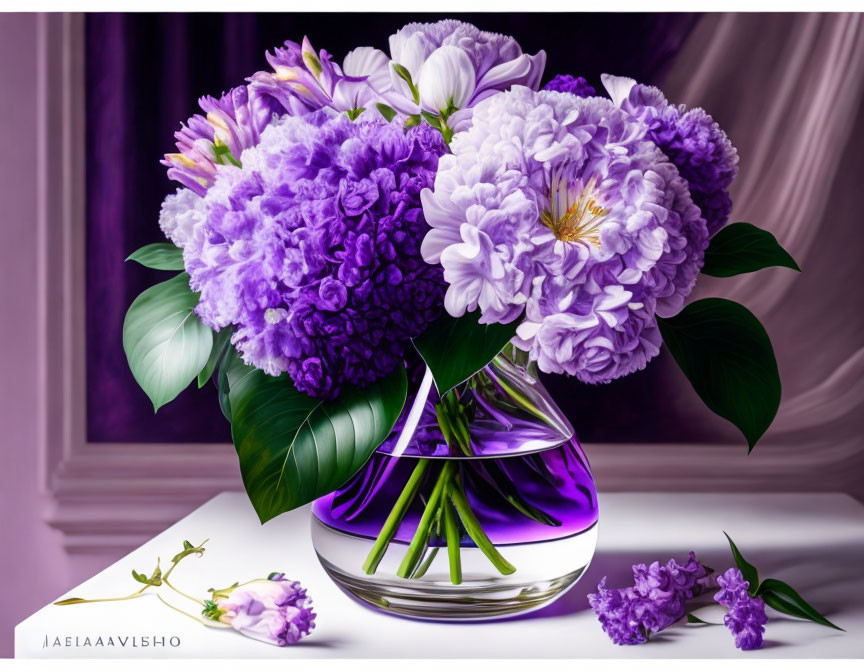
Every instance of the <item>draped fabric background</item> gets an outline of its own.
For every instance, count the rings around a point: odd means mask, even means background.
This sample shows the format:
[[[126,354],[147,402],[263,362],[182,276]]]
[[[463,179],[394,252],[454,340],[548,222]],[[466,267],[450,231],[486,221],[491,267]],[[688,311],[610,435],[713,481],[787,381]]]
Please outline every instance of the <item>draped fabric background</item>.
[[[128,305],[144,288],[169,276],[122,260],[139,246],[162,239],[157,222],[160,202],[176,185],[168,181],[158,161],[164,152],[173,151],[173,134],[180,122],[198,111],[196,99],[203,94],[217,95],[267,65],[263,53],[287,39],[299,41],[307,34],[316,49],[327,48],[340,63],[346,52],[362,44],[387,49],[387,38],[401,26],[415,20],[432,21],[445,17],[426,14],[243,14],[229,15],[175,14],[91,14],[86,21],[87,131],[87,339],[88,440],[93,441],[140,442],[228,442],[230,429],[218,410],[215,389],[188,389],[153,418],[152,407],[129,373],[122,349],[122,321]],[[548,51],[547,78],[564,71],[585,76],[599,88],[601,72],[626,73],[647,82],[658,82],[699,17],[689,14],[584,14],[563,16],[554,14],[486,14],[457,16],[484,29],[515,36],[526,52]],[[590,388],[571,380],[550,378],[550,383],[583,439],[622,441],[695,440],[713,437],[709,426],[690,423],[686,417],[661,420],[652,392],[667,388],[668,368],[662,360],[646,371],[610,386]]]
[[[696,295],[720,295],[743,302],[760,318],[773,340],[784,387],[783,402],[767,439],[813,446],[814,451],[831,452],[847,461],[848,466],[864,466],[861,438],[864,427],[864,285],[860,273],[864,239],[860,201],[864,162],[864,15],[858,14],[706,15],[695,28],[665,79],[664,88],[671,99],[707,108],[734,140],[741,157],[741,170],[733,188],[733,221],[747,220],[771,230],[799,263],[802,274],[775,269],[723,280],[703,277]],[[692,398],[676,388],[675,407],[687,408]]]

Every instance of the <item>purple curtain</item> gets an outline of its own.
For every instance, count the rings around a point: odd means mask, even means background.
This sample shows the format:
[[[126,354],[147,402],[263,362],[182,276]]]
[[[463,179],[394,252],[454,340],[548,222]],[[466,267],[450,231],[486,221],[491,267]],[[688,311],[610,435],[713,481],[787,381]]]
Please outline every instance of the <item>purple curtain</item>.
[[[130,375],[122,348],[122,323],[127,306],[143,289],[170,276],[122,260],[138,247],[162,239],[157,222],[161,199],[175,188],[158,162],[162,154],[173,149],[173,131],[196,110],[196,99],[203,94],[218,95],[266,65],[263,52],[287,39],[298,41],[307,34],[316,48],[326,48],[340,61],[347,51],[363,44],[386,49],[388,36],[409,21],[445,18],[426,14],[88,14],[86,34],[87,138],[87,428],[89,441],[144,442],[214,442],[230,440],[228,424],[221,418],[214,389],[190,387],[154,417],[151,404]],[[599,89],[601,72],[629,75],[649,83],[658,83],[699,17],[691,14],[488,14],[455,16],[488,30],[516,36],[526,52],[547,51],[546,79],[560,72],[585,76]],[[584,441],[672,441],[705,439],[704,430],[684,417],[657,422],[664,388],[680,382],[664,354],[645,371],[607,386],[589,387],[559,376],[546,380]]]

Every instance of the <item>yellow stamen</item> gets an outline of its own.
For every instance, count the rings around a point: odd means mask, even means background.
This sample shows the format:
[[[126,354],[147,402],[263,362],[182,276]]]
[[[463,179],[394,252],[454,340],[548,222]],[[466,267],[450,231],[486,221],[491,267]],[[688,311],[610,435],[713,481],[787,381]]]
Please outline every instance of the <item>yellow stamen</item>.
[[[551,184],[550,205],[541,214],[541,222],[551,229],[558,239],[565,242],[586,242],[598,247],[601,245],[599,227],[610,211],[599,204],[595,192],[597,177],[592,177],[574,202],[570,204],[571,186],[563,181],[559,173],[553,173]]]

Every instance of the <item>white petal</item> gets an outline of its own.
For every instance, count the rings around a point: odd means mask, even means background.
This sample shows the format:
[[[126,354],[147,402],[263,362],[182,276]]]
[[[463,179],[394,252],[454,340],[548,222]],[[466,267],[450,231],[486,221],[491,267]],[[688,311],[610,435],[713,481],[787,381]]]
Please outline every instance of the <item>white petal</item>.
[[[445,45],[435,50],[424,63],[420,73],[418,84],[422,106],[429,111],[436,113],[447,108],[451,101],[458,108],[464,107],[470,99],[475,87],[475,72],[471,60],[463,50],[451,45]]]
[[[609,94],[614,104],[619,108],[622,103],[628,96],[632,87],[636,85],[636,80],[626,77],[615,76],[603,73],[601,76],[601,81]]]
[[[381,50],[370,47],[358,47],[347,54],[343,63],[343,71],[345,75],[353,77],[367,76],[369,83],[377,92],[382,92],[390,87],[389,57]]]

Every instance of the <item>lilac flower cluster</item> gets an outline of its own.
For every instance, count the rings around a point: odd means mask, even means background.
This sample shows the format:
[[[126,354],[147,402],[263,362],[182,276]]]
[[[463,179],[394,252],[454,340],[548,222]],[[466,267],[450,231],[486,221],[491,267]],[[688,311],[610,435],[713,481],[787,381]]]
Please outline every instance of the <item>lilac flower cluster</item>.
[[[622,589],[610,589],[606,587],[606,577],[601,580],[596,593],[588,595],[589,604],[597,615],[604,630],[614,643],[620,645],[631,645],[645,643],[651,634],[658,633],[684,617],[686,601],[703,593],[711,584],[710,571],[696,560],[695,554],[691,552],[686,563],[680,564],[674,559],[663,565],[656,561],[650,565],[638,564],[633,566],[634,586]]]
[[[193,289],[202,293],[195,313],[213,330],[235,324],[233,342],[246,362],[274,376],[286,370],[298,389],[316,397],[335,398],[344,384],[365,385],[392,372],[401,361],[410,339],[420,334],[440,314],[443,292],[440,268],[425,264],[420,255],[420,242],[427,229],[420,204],[420,191],[432,183],[440,154],[446,149],[439,133],[424,124],[405,132],[399,122],[352,122],[345,116],[326,109],[301,117],[286,116],[272,123],[262,134],[259,145],[242,153],[242,168],[223,168],[204,198],[196,201],[194,218],[181,209],[190,224],[183,256]],[[176,232],[179,226],[163,208],[165,228]]]
[[[571,374],[586,382],[603,383],[643,368],[658,352],[661,340],[655,317],[677,313],[694,285],[707,243],[705,224],[676,168],[649,137],[649,125],[604,99],[516,87],[475,106],[470,130],[456,135],[451,144],[452,155],[442,157],[434,188],[422,194],[425,215],[432,229],[423,241],[423,256],[431,264],[441,263],[448,286],[444,305],[454,317],[479,308],[482,323],[510,322],[524,316],[514,343],[528,352],[544,372]]]
[[[709,237],[727,223],[732,206],[728,190],[738,171],[738,153],[725,133],[713,119],[701,107],[688,110],[683,106],[672,106],[659,89],[640,84],[629,78],[604,75],[603,82],[616,104],[629,113],[645,121],[649,128],[649,136],[677,167],[680,174],[688,183],[691,195],[706,222]]]
[[[556,91],[570,93],[580,97],[592,97],[596,95],[596,90],[582,77],[574,77],[568,74],[558,74],[543,87],[546,90]]]
[[[735,644],[737,648],[744,650],[760,649],[763,645],[763,636],[767,620],[764,601],[759,597],[751,597],[748,592],[749,582],[744,579],[740,569],[733,567],[717,577],[716,581],[721,590],[713,597],[717,602],[729,608],[724,618],[724,624],[735,637]]]
[[[271,575],[268,579],[252,581],[228,590],[214,593],[213,604],[219,613],[218,620],[227,624],[244,635],[263,642],[281,646],[295,644],[314,628],[316,615],[313,610],[311,600],[299,582],[287,581],[282,573]]]

